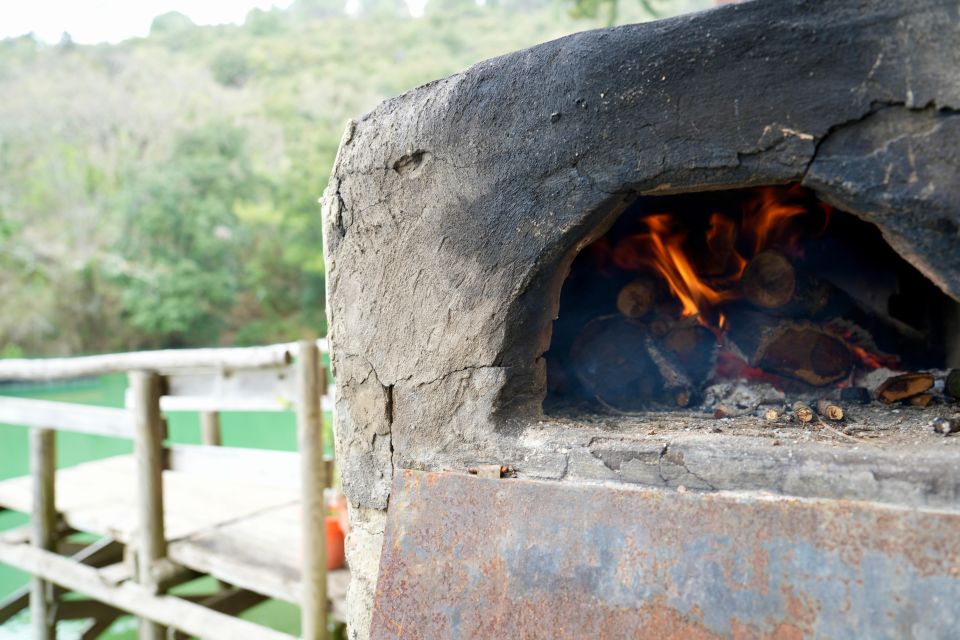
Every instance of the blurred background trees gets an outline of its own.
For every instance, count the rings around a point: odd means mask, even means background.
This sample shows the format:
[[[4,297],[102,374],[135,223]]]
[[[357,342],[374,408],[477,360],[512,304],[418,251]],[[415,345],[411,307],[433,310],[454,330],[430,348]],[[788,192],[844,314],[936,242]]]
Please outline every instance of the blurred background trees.
[[[260,343],[324,334],[324,276],[318,199],[324,189],[346,119],[368,111],[381,100],[496,55],[588,28],[705,8],[710,0],[486,0],[429,0],[421,17],[412,17],[402,0],[358,0],[346,14],[342,0],[298,0],[285,10],[252,10],[242,26],[197,26],[183,14],[169,13],[155,18],[149,36],[111,45],[78,45],[66,34],[58,44],[43,44],[28,36],[0,41],[0,300],[0,356],[80,353],[148,347]]]

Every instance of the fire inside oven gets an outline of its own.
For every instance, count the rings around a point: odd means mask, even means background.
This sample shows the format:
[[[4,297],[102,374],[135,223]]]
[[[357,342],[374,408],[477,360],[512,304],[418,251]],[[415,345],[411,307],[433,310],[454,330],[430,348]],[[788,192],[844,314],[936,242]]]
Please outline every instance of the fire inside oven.
[[[956,330],[957,304],[892,249],[875,226],[827,205],[800,185],[639,198],[620,216],[609,231],[579,253],[563,286],[548,359],[548,414],[579,410],[621,412],[655,409],[699,409],[720,417],[737,411],[736,393],[757,395],[761,401],[740,405],[758,407],[765,396],[815,401],[830,398],[847,401],[903,401],[922,406],[938,400],[937,370],[953,364],[948,343]]]

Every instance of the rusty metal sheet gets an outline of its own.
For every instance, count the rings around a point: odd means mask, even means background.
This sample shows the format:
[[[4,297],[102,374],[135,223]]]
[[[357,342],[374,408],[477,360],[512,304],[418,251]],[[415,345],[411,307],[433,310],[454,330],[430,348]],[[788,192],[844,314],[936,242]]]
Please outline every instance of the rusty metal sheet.
[[[375,605],[374,639],[635,638],[678,639],[745,638],[960,638],[960,513],[905,509],[864,502],[792,499],[757,495],[660,491],[634,488],[472,477],[467,475],[403,471],[394,480]]]

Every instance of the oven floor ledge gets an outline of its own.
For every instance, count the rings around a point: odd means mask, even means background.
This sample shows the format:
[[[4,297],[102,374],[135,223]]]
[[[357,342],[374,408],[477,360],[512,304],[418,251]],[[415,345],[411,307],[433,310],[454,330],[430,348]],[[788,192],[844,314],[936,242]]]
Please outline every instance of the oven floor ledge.
[[[934,507],[960,510],[960,435],[947,437],[933,433],[929,423],[938,415],[953,416],[956,410],[950,407],[920,410],[874,406],[854,408],[846,422],[802,427],[796,423],[772,423],[750,416],[722,420],[674,412],[619,416],[579,416],[575,418],[548,418],[528,425],[510,447],[504,443],[504,464],[513,468],[519,477],[613,482],[695,490],[763,491],[789,496],[865,500],[915,507]]]

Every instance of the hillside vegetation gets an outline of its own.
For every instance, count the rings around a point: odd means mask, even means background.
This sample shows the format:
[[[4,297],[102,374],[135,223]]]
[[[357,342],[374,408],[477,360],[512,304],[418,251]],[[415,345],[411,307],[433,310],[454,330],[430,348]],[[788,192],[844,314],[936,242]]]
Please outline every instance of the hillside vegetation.
[[[570,4],[519,0],[477,5],[465,0],[432,0],[422,18],[411,18],[402,3],[380,0],[361,3],[359,15],[347,16],[333,0],[300,0],[286,10],[253,11],[242,26],[197,26],[178,13],[157,17],[148,36],[114,45],[41,44],[29,36],[0,41],[0,300],[0,356],[78,353],[167,346],[262,343],[324,333],[324,272],[318,199],[323,191],[345,122],[385,98],[462,69],[482,59],[595,26],[608,19],[595,2],[579,2],[578,20],[571,17]],[[616,20],[629,23],[648,17],[643,4],[619,7]],[[706,2],[680,0],[656,5],[671,12],[701,8]]]

